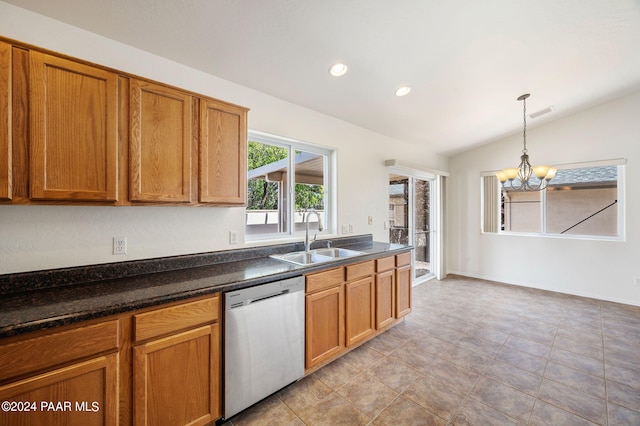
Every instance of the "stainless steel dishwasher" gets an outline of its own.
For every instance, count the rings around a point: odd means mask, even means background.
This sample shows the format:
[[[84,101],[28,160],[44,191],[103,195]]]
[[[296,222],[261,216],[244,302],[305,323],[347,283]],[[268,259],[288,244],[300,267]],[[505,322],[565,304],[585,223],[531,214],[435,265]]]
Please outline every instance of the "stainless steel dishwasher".
[[[224,415],[227,419],[255,403],[304,376],[305,306],[303,276],[288,279],[230,292],[225,294],[224,392]]]

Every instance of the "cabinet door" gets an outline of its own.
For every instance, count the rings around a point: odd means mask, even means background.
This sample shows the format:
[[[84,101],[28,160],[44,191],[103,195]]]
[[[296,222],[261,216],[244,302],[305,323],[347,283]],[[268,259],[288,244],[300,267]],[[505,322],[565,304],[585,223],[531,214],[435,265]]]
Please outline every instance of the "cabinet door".
[[[191,202],[192,146],[192,105],[191,96],[178,90],[156,84],[130,79],[130,201],[157,202]]]
[[[11,72],[11,53],[12,49],[10,45],[0,41],[0,200],[10,200],[12,197],[12,172],[11,111],[11,89],[12,85]]]
[[[394,310],[395,302],[395,270],[391,270],[376,274],[376,327],[378,330],[392,324],[395,320]]]
[[[351,282],[345,284],[345,292],[346,304],[345,311],[346,347],[350,346],[367,338],[375,332],[375,296],[374,285],[372,275],[367,277]]]
[[[247,190],[246,186],[247,172],[246,160],[247,126],[247,113],[246,109],[202,98],[200,106],[200,164],[199,201],[203,203],[236,204],[246,204]]]
[[[117,172],[118,144],[117,121],[117,76],[108,71],[38,52],[31,52],[30,87],[30,133],[31,139],[30,154],[31,198],[36,199],[79,201],[117,201]]]
[[[217,323],[153,341],[134,347],[134,403],[134,425],[205,425],[220,418],[220,346],[219,327]]]
[[[306,295],[306,346],[305,365],[308,369],[339,353],[345,347],[344,340],[344,294],[343,285]]]
[[[118,425],[118,354],[111,354],[68,366],[16,382],[0,386],[0,401],[3,401],[3,408],[0,412],[0,425],[76,425],[80,426],[91,425]]]
[[[396,268],[396,318],[400,318],[411,312],[411,265]]]

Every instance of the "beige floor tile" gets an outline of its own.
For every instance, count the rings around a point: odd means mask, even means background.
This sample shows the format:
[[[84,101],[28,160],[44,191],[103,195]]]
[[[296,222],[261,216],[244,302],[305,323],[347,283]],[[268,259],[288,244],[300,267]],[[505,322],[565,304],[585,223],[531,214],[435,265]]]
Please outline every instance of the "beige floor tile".
[[[537,399],[529,421],[529,425],[534,426],[548,426],[552,425],[573,426],[596,426],[597,424],[589,421],[586,419],[547,403]]]
[[[597,424],[605,424],[606,420],[606,404],[604,400],[575,390],[565,385],[546,379],[544,379],[539,392],[538,398],[548,403],[580,416],[588,420]]]
[[[363,426],[368,424],[371,419],[357,409],[342,397],[336,393],[331,393],[316,405],[305,409],[298,413],[301,420],[308,426],[331,426],[335,425],[356,426]]]
[[[333,390],[335,391],[358,375],[362,373],[363,369],[348,362],[343,358],[339,358],[312,374],[321,381]]]
[[[297,412],[316,405],[332,392],[332,389],[317,378],[316,375],[310,375],[278,392],[278,396],[288,407]]]
[[[392,357],[388,357],[378,363],[365,371],[390,388],[399,393],[416,381],[421,375],[419,372],[403,363],[399,359]]]
[[[374,418],[398,396],[398,393],[382,383],[369,374],[364,373],[345,385],[337,392],[354,406],[370,418]]]
[[[406,398],[401,395],[377,417],[373,420],[373,425],[378,426],[443,426],[447,424],[445,420],[439,417],[412,401]]]
[[[508,364],[506,364],[499,362],[495,362],[485,370],[484,375],[504,384],[508,385],[526,394],[533,396],[537,396],[542,380],[542,376],[535,375]]]
[[[535,401],[534,397],[521,392],[511,387],[488,378],[482,378],[474,387],[470,395],[474,398],[495,409],[505,414],[522,422],[527,423]]]
[[[517,425],[522,424],[522,423],[472,398],[468,398],[461,406],[451,421],[451,425],[462,426],[498,425],[502,426]]]
[[[505,346],[503,346],[499,353],[496,355],[496,359],[505,363],[507,363],[533,374],[542,376],[547,362],[546,358],[539,357],[519,350]]]
[[[274,395],[253,406],[248,409],[243,411],[231,419],[233,426],[245,426],[249,425],[254,426],[274,426],[283,425],[292,426],[301,424],[300,420],[294,412],[276,396]]]
[[[549,379],[557,382],[590,395],[603,399],[605,398],[605,381],[603,378],[591,375],[582,371],[551,361],[547,365],[544,376]]]
[[[448,420],[453,414],[455,410],[464,399],[464,395],[440,383],[429,377],[422,377],[416,381],[403,392],[404,396],[432,412],[441,418]]]
[[[608,426],[621,426],[636,425],[640,425],[640,412],[628,409],[628,408],[609,403],[608,406]]]
[[[462,368],[451,362],[443,359],[438,359],[431,364],[431,369],[427,374],[434,379],[455,390],[461,393],[466,393],[471,390],[473,386],[480,376],[478,373]]]

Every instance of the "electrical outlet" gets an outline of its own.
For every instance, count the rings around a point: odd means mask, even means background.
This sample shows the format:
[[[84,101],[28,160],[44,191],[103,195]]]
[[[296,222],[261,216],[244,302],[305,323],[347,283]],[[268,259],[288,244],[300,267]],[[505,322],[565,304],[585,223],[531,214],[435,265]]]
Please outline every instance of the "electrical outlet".
[[[634,280],[635,285],[640,287],[640,277],[635,277]]]
[[[115,255],[122,255],[126,254],[127,250],[127,238],[125,237],[113,237],[113,249],[112,254]]]
[[[229,243],[232,244],[238,244],[238,232],[236,231],[229,231]]]
[[[349,231],[349,226],[347,224],[343,224],[342,227],[342,234],[347,234]]]
[[[368,216],[368,225],[373,225],[373,218],[372,216]]]
[[[353,226],[354,225],[350,224],[348,226],[348,231],[349,233],[353,233]]]

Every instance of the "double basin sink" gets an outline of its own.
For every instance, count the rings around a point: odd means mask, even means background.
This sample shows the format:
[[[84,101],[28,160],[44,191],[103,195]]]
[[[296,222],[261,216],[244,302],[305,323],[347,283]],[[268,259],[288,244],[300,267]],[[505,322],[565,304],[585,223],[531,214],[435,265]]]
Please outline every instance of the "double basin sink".
[[[328,262],[348,257],[356,256],[366,254],[363,252],[341,248],[324,248],[307,251],[295,252],[281,254],[276,254],[269,256],[275,259],[299,265],[307,265]]]

